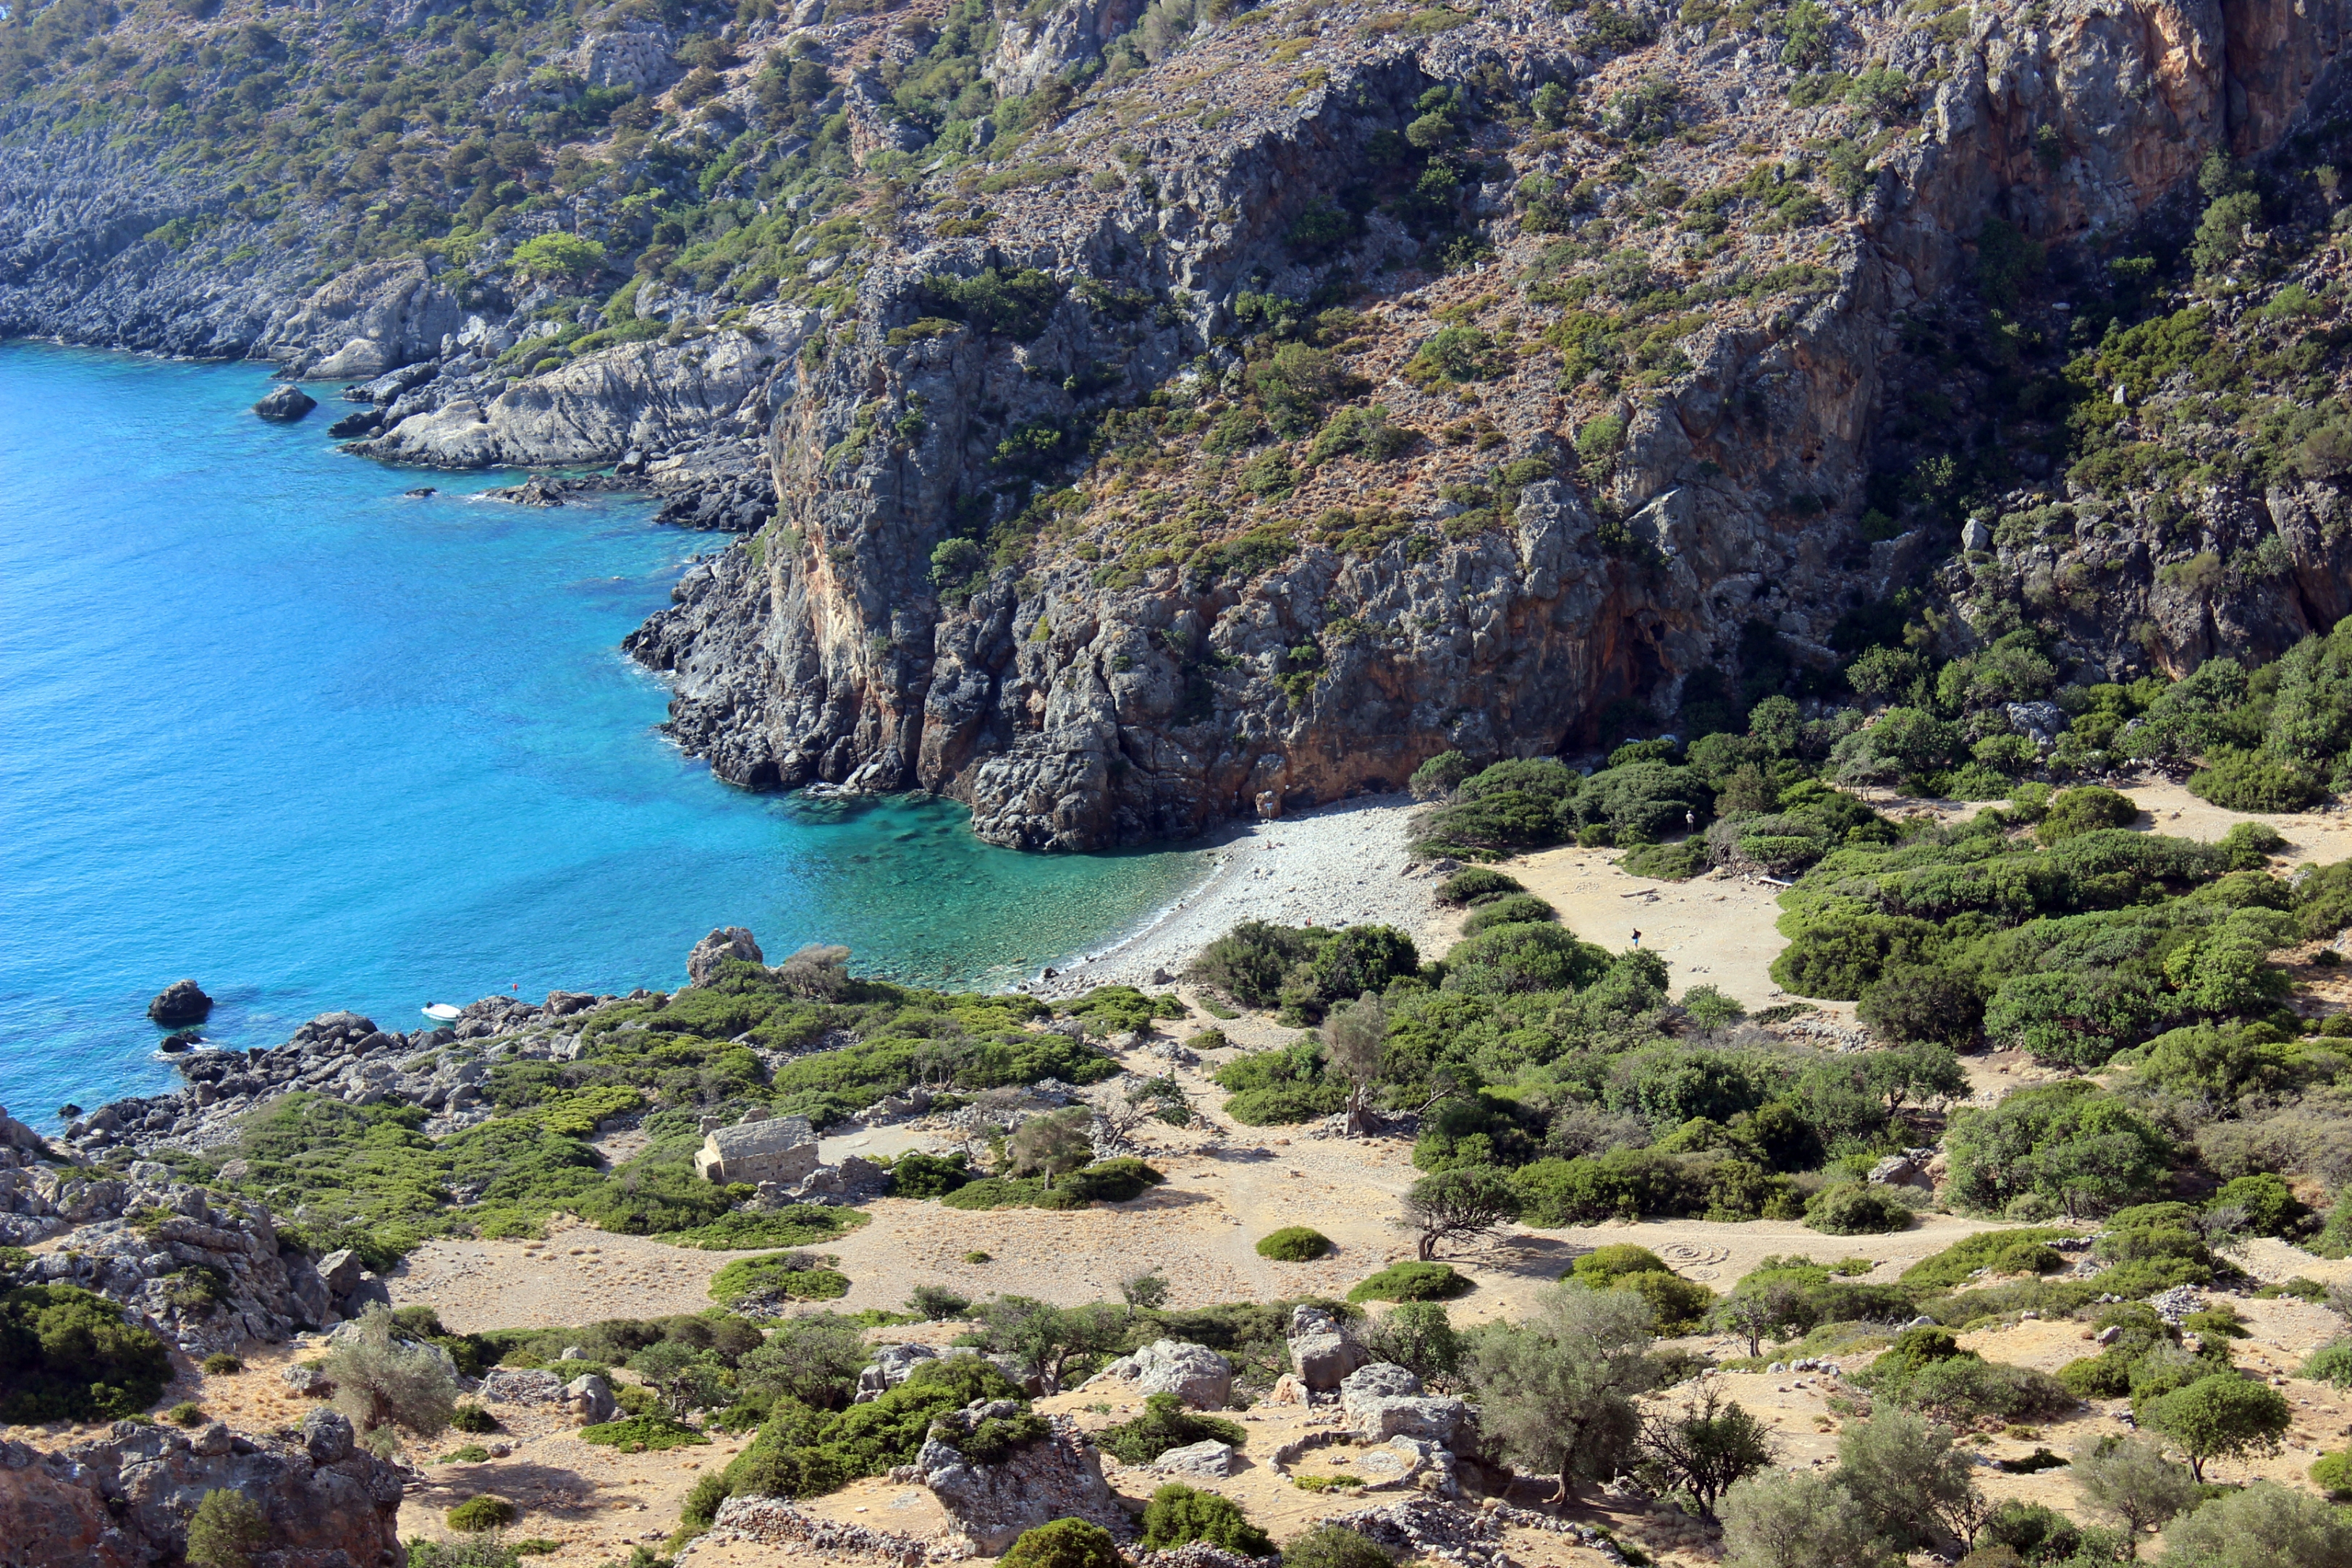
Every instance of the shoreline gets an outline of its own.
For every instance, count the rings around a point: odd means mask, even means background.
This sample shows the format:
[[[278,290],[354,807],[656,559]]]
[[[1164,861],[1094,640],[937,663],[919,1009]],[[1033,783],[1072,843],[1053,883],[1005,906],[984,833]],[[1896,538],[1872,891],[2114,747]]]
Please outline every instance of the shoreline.
[[[1050,967],[1015,988],[1043,998],[1058,1000],[1103,985],[1171,985],[1203,947],[1241,923],[1255,919],[1291,925],[1391,924],[1426,948],[1435,925],[1434,878],[1412,871],[1406,846],[1406,822],[1415,805],[1409,795],[1395,793],[1337,802],[1271,821],[1230,822],[1212,834],[1202,847],[1213,858],[1209,873],[1188,892],[1106,946]]]

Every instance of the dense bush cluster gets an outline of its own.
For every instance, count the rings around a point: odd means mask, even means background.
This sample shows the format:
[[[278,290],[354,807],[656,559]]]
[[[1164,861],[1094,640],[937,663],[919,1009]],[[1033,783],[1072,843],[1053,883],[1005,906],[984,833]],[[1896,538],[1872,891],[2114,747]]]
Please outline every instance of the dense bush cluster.
[[[0,1422],[31,1424],[58,1420],[110,1420],[142,1412],[161,1396],[173,1375],[169,1349],[152,1332],[127,1319],[119,1304],[89,1291],[63,1285],[22,1285],[7,1288],[7,1260],[0,1257]]]

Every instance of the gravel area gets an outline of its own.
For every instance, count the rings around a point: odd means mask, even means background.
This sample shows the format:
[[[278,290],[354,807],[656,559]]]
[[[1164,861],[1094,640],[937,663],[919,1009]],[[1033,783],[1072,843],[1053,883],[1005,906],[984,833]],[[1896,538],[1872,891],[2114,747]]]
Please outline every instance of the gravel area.
[[[1032,980],[1030,992],[1050,997],[1076,994],[1101,984],[1166,985],[1203,946],[1244,921],[1256,919],[1291,925],[1383,924],[1400,927],[1425,946],[1433,927],[1435,878],[1411,871],[1405,826],[1413,805],[1401,793],[1342,802],[1268,822],[1236,825],[1213,842],[1213,869],[1204,881],[1139,929],[1102,951],[1075,957],[1050,979]]]

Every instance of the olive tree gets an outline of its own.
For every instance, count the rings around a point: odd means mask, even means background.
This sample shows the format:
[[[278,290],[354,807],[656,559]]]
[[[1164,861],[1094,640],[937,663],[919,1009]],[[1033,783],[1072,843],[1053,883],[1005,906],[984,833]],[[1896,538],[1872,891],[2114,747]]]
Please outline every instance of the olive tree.
[[[1349,1086],[1345,1126],[1349,1135],[1363,1135],[1371,1130],[1370,1098],[1383,1065],[1388,1021],[1386,1009],[1380,998],[1367,993],[1354,1002],[1334,1009],[1328,1014],[1320,1034],[1328,1070],[1345,1079]]]
[[[1720,1508],[1726,1568],[1879,1568],[1891,1555],[1875,1541],[1852,1498],[1836,1481],[1808,1471],[1780,1472],[1767,1470],[1734,1483],[1726,1492]]]
[[[1090,1161],[1094,1153],[1090,1131],[1095,1113],[1086,1106],[1073,1106],[1026,1119],[1014,1130],[1007,1146],[1013,1168],[1019,1174],[1041,1174],[1049,1191],[1055,1176],[1081,1168]]]
[[[2161,1525],[2191,1506],[2199,1495],[2196,1482],[2187,1470],[2167,1459],[2157,1445],[2142,1439],[2108,1437],[2081,1448],[2074,1453],[2069,1473],[2085,1507],[2115,1521],[2123,1528],[2127,1552],[2136,1557],[2139,1538],[2151,1527]]]
[[[1664,1483],[1659,1490],[1687,1491],[1708,1520],[1716,1517],[1715,1502],[1731,1485],[1771,1462],[1775,1447],[1769,1427],[1726,1395],[1719,1378],[1708,1375],[1695,1381],[1679,1409],[1656,1410],[1643,1416],[1639,1446],[1643,1468]]]
[[[350,1419],[370,1450],[387,1455],[394,1447],[393,1429],[396,1427],[428,1440],[446,1431],[454,1415],[458,1389],[450,1362],[437,1348],[398,1337],[392,1312],[378,1304],[371,1304],[354,1324],[331,1346],[321,1369],[334,1385],[334,1406]]]
[[[1486,1323],[1466,1336],[1466,1374],[1481,1405],[1483,1427],[1512,1458],[1559,1477],[1554,1503],[1566,1503],[1577,1480],[1613,1475],[1632,1450],[1642,1424],[1633,1400],[1654,1385],[1658,1372],[1648,1355],[1654,1321],[1650,1305],[1634,1291],[1594,1291],[1564,1283],[1547,1288],[1526,1322]]]
[[[2352,1568],[2352,1520],[2319,1498],[2258,1479],[2242,1490],[2216,1498],[2171,1525],[2167,1531],[2165,1562],[2168,1568]]]
[[[2279,1438],[2291,1424],[2292,1413],[2284,1396],[2270,1386],[2232,1372],[2215,1374],[2166,1394],[2153,1403],[2146,1416],[2148,1425],[2172,1440],[2189,1460],[2191,1475],[2201,1484],[2203,1464],[2213,1458],[2275,1454]]]
[[[1955,1433],[1912,1411],[1888,1410],[1845,1428],[1839,1437],[1839,1484],[1850,1495],[1874,1533],[1903,1551],[1919,1550],[1954,1540],[1966,1543],[1983,1521],[1986,1504],[1975,1483],[1969,1456],[1955,1448]]]
[[[861,1370],[871,1358],[861,1327],[849,1319],[828,1311],[782,1320],[766,1342],[742,1357],[738,1368],[738,1385],[745,1394],[788,1397],[819,1409],[841,1409],[852,1402]]]
[[[1518,1217],[1523,1204],[1517,1192],[1503,1171],[1490,1166],[1467,1166],[1427,1176],[1416,1181],[1406,1196],[1398,1227],[1417,1233],[1417,1257],[1423,1261],[1433,1260],[1439,1241],[1484,1236]]]

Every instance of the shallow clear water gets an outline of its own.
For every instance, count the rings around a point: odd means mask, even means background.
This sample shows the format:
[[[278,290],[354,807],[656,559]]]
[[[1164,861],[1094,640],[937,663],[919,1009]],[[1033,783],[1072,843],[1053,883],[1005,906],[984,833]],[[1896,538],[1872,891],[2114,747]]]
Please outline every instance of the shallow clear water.
[[[341,407],[331,398],[299,425],[273,428],[248,413],[266,372],[12,342],[0,345],[0,1103],[27,1120],[171,1083],[143,1006],[169,980],[194,976],[219,1002],[205,1032],[226,1044],[273,1043],[317,1011],[351,1006],[389,1028],[418,1027],[424,1002],[679,984],[690,944],[717,925],[751,926],[772,960],[806,940],[847,943],[858,971],[934,984],[997,984],[1103,940],[1175,896],[1202,869],[1194,852],[1045,858],[981,844],[959,807],[891,802],[857,810],[732,790],[657,737],[666,693],[616,651],[708,538],[654,527],[638,501],[526,510],[464,498],[506,476],[420,475],[341,455],[324,433]]]

